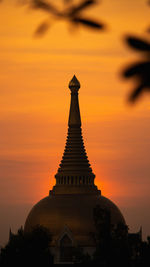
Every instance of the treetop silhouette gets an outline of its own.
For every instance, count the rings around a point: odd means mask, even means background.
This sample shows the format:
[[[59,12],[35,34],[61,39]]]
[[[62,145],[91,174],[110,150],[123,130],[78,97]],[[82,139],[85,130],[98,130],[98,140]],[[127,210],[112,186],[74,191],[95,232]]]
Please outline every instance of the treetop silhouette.
[[[133,49],[138,52],[140,52],[143,58],[141,61],[134,63],[126,68],[123,73],[123,76],[126,78],[135,78],[137,82],[137,84],[129,96],[129,102],[133,102],[137,100],[141,94],[145,91],[150,91],[150,42],[146,40],[142,39],[132,36],[128,36],[127,38],[126,36],[126,41],[129,47]]]

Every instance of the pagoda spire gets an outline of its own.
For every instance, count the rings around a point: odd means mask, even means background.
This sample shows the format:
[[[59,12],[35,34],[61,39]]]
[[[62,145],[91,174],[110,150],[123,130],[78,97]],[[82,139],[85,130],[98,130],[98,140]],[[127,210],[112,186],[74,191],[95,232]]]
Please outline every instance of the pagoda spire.
[[[74,75],[72,79],[69,84],[69,87],[71,91],[71,99],[69,116],[68,125],[68,131],[66,143],[62,159],[57,172],[55,176],[56,180],[56,184],[50,192],[50,194],[55,194],[90,193],[100,192],[94,184],[94,180],[95,176],[90,165],[86,152],[84,144],[82,135],[81,122],[80,111],[78,97],[78,93],[80,86],[79,82],[75,75]]]

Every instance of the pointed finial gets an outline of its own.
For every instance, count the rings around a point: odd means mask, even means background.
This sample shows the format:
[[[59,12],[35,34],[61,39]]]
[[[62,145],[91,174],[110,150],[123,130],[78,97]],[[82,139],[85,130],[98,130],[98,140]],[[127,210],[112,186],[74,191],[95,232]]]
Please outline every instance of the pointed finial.
[[[80,83],[76,77],[75,74],[72,79],[69,83],[69,87],[72,93],[74,93],[78,92],[78,91],[80,87]]]

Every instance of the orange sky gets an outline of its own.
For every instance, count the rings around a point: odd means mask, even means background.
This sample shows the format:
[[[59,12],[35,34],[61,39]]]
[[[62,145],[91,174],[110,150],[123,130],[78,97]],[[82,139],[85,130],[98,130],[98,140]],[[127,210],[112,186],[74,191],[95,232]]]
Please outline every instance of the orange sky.
[[[72,33],[68,24],[64,22],[52,20],[49,32],[42,38],[33,38],[34,31],[40,22],[47,17],[44,13],[37,11],[30,11],[24,7],[15,5],[15,0],[5,0],[0,6],[0,15],[1,19],[0,30],[0,88],[1,92],[0,107],[0,212],[3,218],[0,227],[5,234],[1,237],[6,240],[6,233],[11,225],[15,231],[24,220],[32,205],[45,196],[54,183],[54,177],[61,159],[65,143],[70,100],[70,93],[68,87],[69,81],[75,73],[81,84],[80,95],[80,107],[82,119],[83,134],[87,151],[93,170],[96,175],[96,183],[105,195],[113,200],[122,210],[131,229],[138,230],[139,226],[143,225],[146,234],[150,233],[149,221],[146,217],[149,210],[150,197],[149,192],[150,183],[149,179],[150,175],[149,159],[150,153],[150,97],[146,95],[133,107],[127,106],[126,97],[135,83],[125,81],[120,77],[121,70],[130,62],[139,58],[137,54],[129,49],[124,42],[124,36],[129,33],[149,37],[144,32],[149,22],[149,10],[145,0],[103,0],[101,4],[86,12],[86,15],[99,19],[107,24],[107,30],[103,32],[93,32],[81,27]],[[21,219],[15,222],[14,215],[19,205]],[[7,216],[10,210],[14,210],[14,214]],[[58,5],[61,0],[57,0]],[[27,204],[27,208],[23,208]]]

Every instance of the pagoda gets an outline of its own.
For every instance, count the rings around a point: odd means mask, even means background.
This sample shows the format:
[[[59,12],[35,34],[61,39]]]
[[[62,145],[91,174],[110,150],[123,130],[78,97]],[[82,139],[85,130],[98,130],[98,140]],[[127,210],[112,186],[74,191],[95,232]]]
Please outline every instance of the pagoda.
[[[56,182],[52,190],[49,191],[49,195],[44,198],[34,205],[29,214],[25,222],[24,231],[29,233],[35,227],[40,225],[47,228],[52,233],[52,241],[50,245],[50,249],[54,255],[54,263],[71,263],[75,262],[77,249],[81,249],[83,253],[88,254],[91,258],[94,253],[96,248],[96,241],[97,225],[105,224],[105,220],[109,218],[110,224],[114,227],[120,224],[126,225],[124,217],[117,206],[110,200],[102,195],[95,184],[95,177],[88,159],[83,140],[81,125],[81,120],[78,97],[78,92],[80,87],[80,83],[74,75],[69,84],[69,87],[71,91],[71,100],[68,124],[68,130],[66,143],[62,159],[57,172],[55,176]]]

